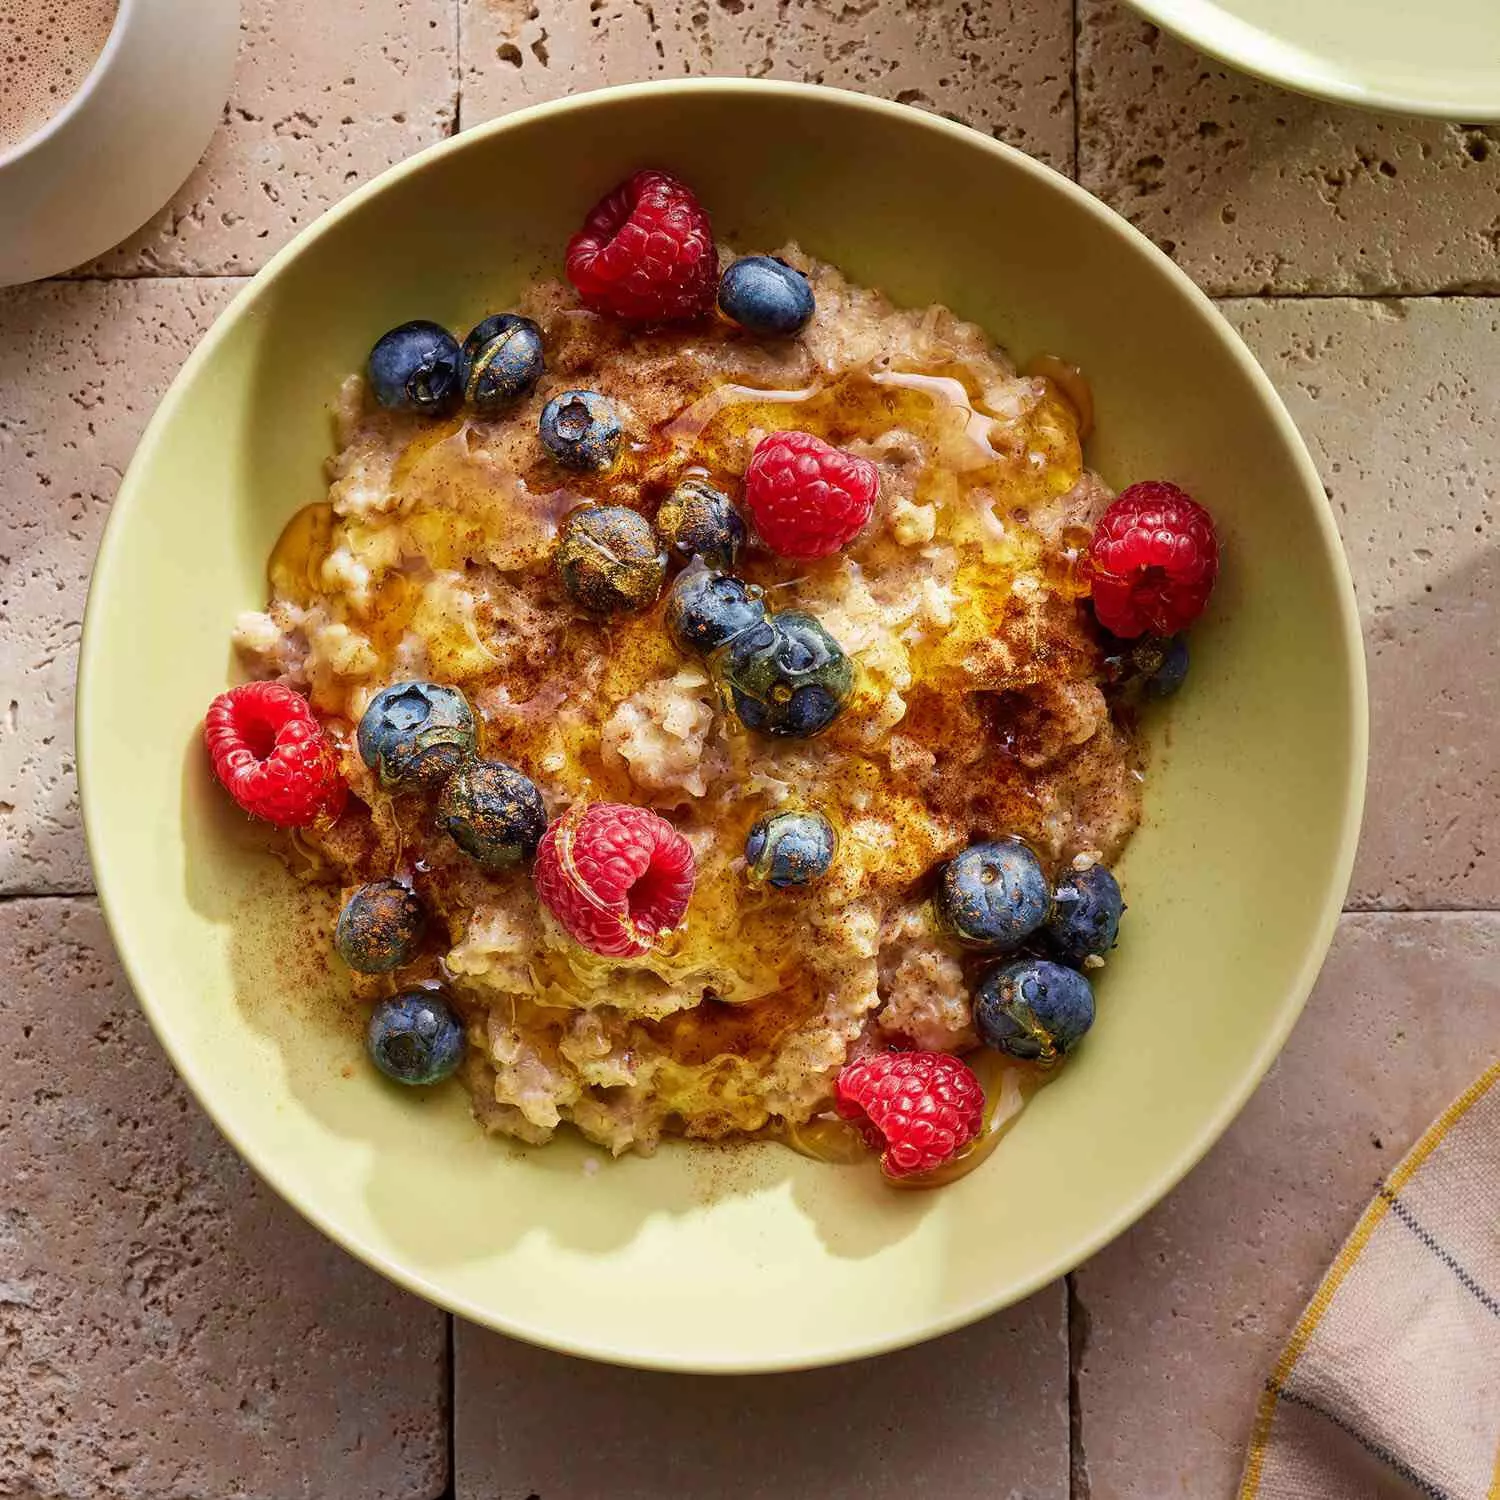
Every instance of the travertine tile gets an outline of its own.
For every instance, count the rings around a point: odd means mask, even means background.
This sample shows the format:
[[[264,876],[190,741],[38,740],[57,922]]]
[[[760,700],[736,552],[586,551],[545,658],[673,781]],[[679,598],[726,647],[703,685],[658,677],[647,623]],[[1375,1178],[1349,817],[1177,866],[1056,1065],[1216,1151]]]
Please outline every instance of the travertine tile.
[[[465,126],[522,106],[614,83],[690,75],[768,77],[815,82],[883,96],[930,109],[982,129],[1064,170],[1072,169],[1072,0],[796,0],[657,0],[462,0],[463,122]]]
[[[1078,87],[1080,181],[1161,243],[1204,288],[1219,294],[1289,291],[1388,292],[1500,288],[1500,130],[1374,115],[1308,100],[1234,72],[1159,31],[1118,0],[1080,0]]]
[[[108,509],[144,424],[193,344],[238,286],[233,280],[181,280],[42,284],[0,293],[0,542],[0,892],[88,889],[90,878],[79,821],[73,757],[73,687],[87,582]]]
[[[1398,301],[1304,300],[1228,304],[1227,309],[1281,390],[1309,443],[1338,513],[1365,619],[1372,706],[1372,754],[1364,834],[1350,902],[1357,907],[1500,907],[1500,766],[1493,729],[1500,716],[1500,569],[1496,562],[1497,497],[1500,493],[1500,301],[1435,298]]]
[[[1283,1056],[1237,1122],[1201,1166],[1153,1213],[1075,1274],[1086,1330],[1078,1369],[1082,1439],[1090,1500],[1153,1500],[1180,1495],[1199,1500],[1229,1500],[1234,1493],[1261,1385],[1317,1282],[1379,1182],[1427,1125],[1489,1062],[1500,1027],[1500,994],[1492,980],[1500,952],[1500,916],[1383,914],[1345,916],[1330,962]]]
[[[459,1500],[536,1496],[548,1500],[664,1500],[676,1496],[718,1500],[908,1500],[919,1495],[954,1500],[1064,1500],[1068,1493],[1067,1355],[1061,1282],[1007,1313],[923,1347],[836,1369],[763,1377],[681,1377],[606,1368],[532,1349],[462,1323],[456,1325],[456,1493]]]
[[[453,0],[383,0],[377,4],[320,4],[299,0],[242,0],[241,42],[235,77],[223,121],[198,168],[165,208],[135,235],[86,269],[109,274],[244,274],[258,269],[294,232],[376,173],[450,133],[456,116],[457,67]]]
[[[246,1496],[259,1500],[320,1500],[334,1496],[426,1500],[441,1493],[447,1478],[444,1316],[350,1260],[263,1188],[226,1145],[172,1073],[123,981],[92,902],[48,898],[0,903],[0,1213],[0,1494],[84,1500]]]

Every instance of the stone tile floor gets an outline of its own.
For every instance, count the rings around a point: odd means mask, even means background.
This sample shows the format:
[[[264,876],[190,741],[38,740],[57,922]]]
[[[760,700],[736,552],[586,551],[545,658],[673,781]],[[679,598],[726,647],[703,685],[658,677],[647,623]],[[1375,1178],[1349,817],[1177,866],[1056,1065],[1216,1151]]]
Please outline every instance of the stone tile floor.
[[[1492,543],[1500,463],[1500,132],[1358,114],[1290,97],[1206,61],[1108,0],[849,0],[369,0],[359,7],[245,0],[240,74],[218,138],[175,202],[125,245],[66,279],[0,294],[0,1038],[9,1065],[0,1081],[0,1495],[35,1497],[549,1500],[1010,1494],[1032,1500],[1149,1500],[1231,1496],[1260,1378],[1319,1274],[1379,1177],[1493,1050],[1500,1014],[1490,976],[1500,951],[1500,852],[1487,848],[1500,797],[1493,737],[1500,596]],[[1363,603],[1375,717],[1370,806],[1361,858],[1333,958],[1282,1060],[1225,1140],[1167,1202],[1078,1273],[1004,1316],[919,1350],[843,1371],[712,1383],[597,1369],[524,1348],[450,1320],[354,1264],[258,1187],[180,1088],[134,1009],[91,900],[73,783],[71,687],[88,567],[120,473],[156,397],[241,277],[357,181],[466,123],[600,83],[705,72],[811,78],[949,113],[1065,169],[1140,225],[1225,304],[1306,431],[1339,514]]]

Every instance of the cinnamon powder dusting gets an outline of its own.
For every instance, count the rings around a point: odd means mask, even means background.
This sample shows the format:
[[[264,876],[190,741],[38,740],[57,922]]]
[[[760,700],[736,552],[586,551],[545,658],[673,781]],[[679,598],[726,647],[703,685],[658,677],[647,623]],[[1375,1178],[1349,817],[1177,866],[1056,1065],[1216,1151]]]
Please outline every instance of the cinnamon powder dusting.
[[[535,285],[516,308],[542,324],[549,370],[537,391],[501,418],[424,421],[374,409],[355,378],[345,391],[329,496],[294,516],[269,560],[270,608],[241,621],[237,639],[255,669],[301,686],[344,743],[351,811],[318,841],[331,878],[345,885],[395,875],[412,880],[441,930],[410,974],[449,982],[470,1024],[469,1085],[488,1128],[541,1141],[566,1119],[612,1150],[650,1149],[665,1130],[709,1139],[808,1122],[851,1050],[897,1040],[959,1051],[973,1044],[959,962],[932,925],[925,900],[934,867],[975,839],[1019,835],[1058,867],[1079,855],[1113,859],[1139,819],[1140,758],[1133,734],[1107,707],[1100,650],[1085,610],[1087,530],[1111,495],[1083,466],[1078,425],[1086,391],[1068,366],[1020,376],[979,330],[940,308],[903,311],[789,248],[781,253],[811,273],[819,312],[801,339],[757,343],[726,324],[641,335],[580,311],[560,284]],[[740,727],[702,663],[677,651],[663,625],[663,605],[601,623],[577,612],[551,566],[560,520],[583,502],[632,507],[649,520],[678,480],[698,472],[735,499],[755,441],[778,427],[807,430],[878,464],[882,491],[866,532],[832,559],[795,565],[751,544],[738,570],[774,607],[812,612],[856,663],[855,693],[835,725],[815,741],[761,739]],[[480,753],[519,767],[540,786],[552,817],[585,800],[654,806],[693,843],[700,876],[685,924],[651,955],[623,966],[580,951],[539,908],[525,871],[481,872],[433,828],[430,802],[382,793],[351,747],[353,726],[380,687],[419,676],[462,688],[480,717]],[[748,884],[741,850],[752,822],[779,806],[821,809],[841,835],[833,870],[816,885],[784,893]],[[596,389],[621,407],[627,436],[619,464],[602,477],[566,473],[547,457],[536,436],[540,407],[567,388]]]

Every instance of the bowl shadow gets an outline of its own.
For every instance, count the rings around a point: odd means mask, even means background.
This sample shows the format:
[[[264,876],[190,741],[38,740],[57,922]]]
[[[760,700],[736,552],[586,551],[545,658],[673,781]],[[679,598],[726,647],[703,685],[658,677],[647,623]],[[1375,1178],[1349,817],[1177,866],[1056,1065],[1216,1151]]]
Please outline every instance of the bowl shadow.
[[[271,1049],[290,1098],[323,1131],[368,1146],[363,1201],[396,1252],[420,1264],[452,1265],[497,1255],[538,1231],[565,1250],[604,1255],[628,1246],[656,1216],[702,1215],[735,1199],[787,1194],[831,1254],[853,1260],[875,1255],[915,1230],[926,1209],[925,1194],[892,1194],[872,1167],[838,1167],[812,1162],[775,1143],[664,1143],[661,1150],[678,1158],[671,1172],[650,1171],[646,1158],[614,1160],[565,1125],[554,1142],[540,1148],[485,1135],[469,1115],[467,1094],[457,1081],[430,1089],[406,1089],[377,1075],[363,1052],[367,1005],[356,997],[331,948],[339,892],[327,885],[296,879],[276,851],[277,835],[242,816],[215,783],[196,738],[185,749],[182,775],[182,817],[188,832],[183,891],[192,910],[224,931],[232,990],[239,1015]],[[431,1142],[470,1131],[461,1162],[482,1184],[520,1166],[553,1179],[560,1190],[528,1194],[524,1206],[498,1196],[480,1209],[440,1214],[421,1211],[432,1182]],[[850,1197],[873,1200],[880,1211],[849,1212]],[[471,1205],[485,1196],[471,1186],[464,1196]]]

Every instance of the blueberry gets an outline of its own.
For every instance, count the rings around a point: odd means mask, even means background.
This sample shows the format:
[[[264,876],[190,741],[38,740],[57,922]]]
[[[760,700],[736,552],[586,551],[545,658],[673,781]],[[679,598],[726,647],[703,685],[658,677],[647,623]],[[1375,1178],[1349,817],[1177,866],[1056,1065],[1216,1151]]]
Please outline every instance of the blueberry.
[[[725,571],[732,569],[746,538],[745,524],[726,495],[703,478],[691,476],[678,483],[659,508],[656,519],[656,528],[663,545],[686,562],[697,556],[710,568]]]
[[[436,808],[437,823],[464,852],[486,868],[499,869],[531,861],[548,821],[542,797],[534,783],[519,771],[502,762],[477,760],[466,761],[446,780]]]
[[[439,414],[456,406],[464,389],[466,361],[456,339],[438,324],[419,320],[406,323],[384,334],[371,351],[367,369],[372,392],[380,405],[393,410]]]
[[[559,464],[574,470],[601,472],[608,469],[618,456],[622,439],[622,427],[614,406],[608,399],[594,392],[574,390],[562,393],[547,403],[540,417],[539,430],[542,443]]]
[[[934,896],[935,911],[942,926],[966,946],[993,951],[1008,951],[1017,947],[1042,925],[1051,911],[1052,900],[1049,882],[1035,854],[1019,840],[1003,840],[972,845],[942,867]]]
[[[501,409],[528,393],[534,388],[545,369],[542,335],[539,327],[533,320],[511,313],[501,313],[485,318],[470,332],[462,347],[467,369],[465,393],[467,401],[478,410],[487,412]]]
[[[466,697],[457,689],[427,682],[417,681],[392,685],[376,695],[363,715],[356,734],[360,755],[387,789],[412,787],[434,791],[459,764],[474,753],[476,738],[475,718]]]
[[[1021,958],[994,967],[982,978],[973,1002],[974,1025],[984,1045],[1014,1057],[1050,1063],[1073,1048],[1093,1023],[1095,1012],[1094,994],[1088,980],[1080,972],[1040,958]]]
[[[571,511],[564,520],[554,559],[563,587],[580,607],[592,615],[602,616],[649,607],[660,596],[667,565],[651,525],[636,512],[626,507],[590,505]]]
[[[837,835],[830,821],[822,813],[789,811],[764,816],[754,824],[746,839],[744,855],[752,879],[765,881],[778,890],[806,885],[827,874],[837,849]]]
[[[736,711],[747,728],[770,735],[805,739],[824,731],[837,718],[853,689],[853,665],[839,644],[813,616],[797,611],[786,611],[770,617],[769,628],[753,631],[729,644],[722,670]]]
[[[1180,634],[1167,643],[1159,664],[1146,678],[1144,686],[1147,696],[1159,699],[1173,696],[1182,686],[1189,668],[1189,654],[1186,638]]]
[[[680,574],[669,591],[666,606],[666,625],[674,641],[683,652],[706,655],[766,625],[767,616],[759,588],[750,587],[740,579],[692,567]]]
[[[1113,875],[1102,865],[1096,864],[1084,870],[1071,874],[1056,890],[1054,909],[1044,931],[1049,948],[1064,962],[1080,966],[1087,957],[1101,957],[1115,946],[1124,907],[1119,886]]]
[[[455,1071],[464,1052],[465,1038],[462,1024],[440,990],[415,989],[381,1000],[373,1010],[367,1029],[367,1048],[374,1063],[385,1075],[402,1084],[425,1085],[445,1079]]]
[[[387,879],[363,884],[351,895],[338,916],[334,939],[336,952],[353,971],[370,974],[387,973],[408,961],[417,952],[425,926],[425,911],[414,891],[395,880]]]
[[[1148,635],[1132,640],[1122,640],[1100,631],[1106,681],[1125,689],[1142,691],[1147,697],[1160,699],[1172,696],[1182,685],[1188,671],[1189,657],[1186,636],[1167,637]]]
[[[719,285],[718,304],[722,313],[752,333],[785,337],[799,332],[812,318],[816,303],[808,278],[778,258],[763,256],[748,256],[734,261],[725,269]]]

